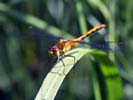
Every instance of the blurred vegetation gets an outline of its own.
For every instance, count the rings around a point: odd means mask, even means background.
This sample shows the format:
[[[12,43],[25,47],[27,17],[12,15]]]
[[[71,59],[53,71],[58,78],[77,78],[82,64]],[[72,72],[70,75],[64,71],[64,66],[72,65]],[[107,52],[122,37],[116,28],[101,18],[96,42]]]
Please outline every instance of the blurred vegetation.
[[[133,0],[1,0],[0,3],[0,98],[3,100],[33,100],[35,97],[41,85],[43,80],[55,63],[55,61],[48,57],[48,48],[56,42],[59,38],[70,39],[79,36],[87,31],[94,26],[98,24],[103,23],[107,25],[107,27],[105,30],[101,31],[85,40],[88,41],[95,41],[99,42],[108,41],[116,41],[117,50],[107,51],[103,52],[95,51],[90,54],[86,54],[75,66],[65,79],[56,96],[55,100],[121,100],[133,100],[133,66],[133,56],[132,58],[133,50],[133,27],[133,12],[132,14],[133,9],[132,4],[133,4]],[[119,41],[123,43],[122,48],[119,44]],[[115,45],[109,43],[110,48]]]

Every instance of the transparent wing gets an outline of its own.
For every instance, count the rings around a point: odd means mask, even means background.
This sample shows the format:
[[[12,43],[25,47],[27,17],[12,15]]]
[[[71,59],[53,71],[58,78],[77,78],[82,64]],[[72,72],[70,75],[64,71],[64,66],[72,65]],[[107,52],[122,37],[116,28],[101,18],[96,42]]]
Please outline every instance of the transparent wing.
[[[126,49],[127,45],[126,46],[126,42],[122,41],[108,41],[100,42],[96,41],[86,42],[83,41],[78,43],[84,45],[89,45],[91,48],[99,50],[110,51],[119,51],[125,49]]]
[[[37,28],[33,27],[28,30],[28,32],[24,33],[25,32],[20,32],[20,31],[17,27],[13,27],[7,30],[6,28],[6,34],[9,36],[13,36],[17,38],[24,39],[28,39],[39,40],[54,41],[58,41],[60,38],[53,35],[50,35],[47,31],[41,30]]]

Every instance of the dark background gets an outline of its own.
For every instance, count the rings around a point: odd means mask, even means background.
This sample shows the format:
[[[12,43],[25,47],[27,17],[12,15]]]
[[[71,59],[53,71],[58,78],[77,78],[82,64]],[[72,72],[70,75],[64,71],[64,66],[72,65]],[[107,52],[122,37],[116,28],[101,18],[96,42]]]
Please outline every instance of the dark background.
[[[119,90],[119,94],[117,95],[120,99],[118,100],[133,100],[133,66],[132,68],[133,62],[133,27],[133,0],[0,0],[0,100],[33,100],[35,97],[40,87],[43,80],[55,63],[55,59],[51,59],[48,55],[48,48],[52,46],[59,38],[70,39],[70,41],[73,37],[77,37],[86,32],[91,28],[99,24],[105,24],[108,26],[103,30],[97,33],[88,39],[91,41],[96,41],[100,43],[104,41],[117,41],[113,43],[108,42],[108,46],[114,49],[111,51],[106,51],[108,56],[106,57],[101,57],[96,60],[92,61],[90,56],[88,54],[75,65],[75,70],[71,71],[64,81],[57,94],[55,100],[101,100],[99,95],[97,95],[97,92],[101,94],[102,100],[114,100],[110,98],[116,94],[113,91]],[[116,72],[119,77],[119,83],[113,80],[110,82],[106,80],[107,76],[102,74],[102,67],[107,66],[108,68],[108,63],[107,59],[113,63],[114,68]],[[119,42],[123,42],[122,48],[120,47]],[[114,72],[106,72],[110,73],[115,76]],[[116,87],[109,86],[110,83]],[[97,83],[99,87],[97,89]],[[109,68],[108,70],[113,70]],[[116,84],[119,86],[117,88]],[[112,91],[111,93],[107,91]]]

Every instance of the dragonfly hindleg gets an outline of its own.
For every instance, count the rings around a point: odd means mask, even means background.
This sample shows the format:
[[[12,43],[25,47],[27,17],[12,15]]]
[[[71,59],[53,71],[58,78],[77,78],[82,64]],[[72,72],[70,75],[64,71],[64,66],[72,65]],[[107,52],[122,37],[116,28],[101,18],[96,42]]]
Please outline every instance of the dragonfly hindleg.
[[[76,60],[75,56],[69,55],[64,55],[63,58],[66,57],[70,57],[74,59],[74,65],[76,61]]]
[[[74,65],[76,62],[76,60],[75,56],[69,55],[63,55],[57,59],[57,62],[61,61],[63,65],[64,69],[63,68],[63,73],[65,76],[65,66],[66,66],[63,60],[63,58],[68,57],[72,57],[74,60]]]

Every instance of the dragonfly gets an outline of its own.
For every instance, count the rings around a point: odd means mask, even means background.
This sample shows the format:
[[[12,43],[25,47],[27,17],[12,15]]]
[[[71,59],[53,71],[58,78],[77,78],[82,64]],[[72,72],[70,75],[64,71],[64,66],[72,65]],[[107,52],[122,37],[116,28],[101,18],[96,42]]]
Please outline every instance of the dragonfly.
[[[58,41],[52,46],[50,48],[48,51],[49,56],[53,58],[53,59],[56,58],[57,58],[57,62],[56,60],[57,64],[60,60],[61,61],[64,67],[63,73],[65,73],[65,65],[63,61],[63,58],[66,57],[73,57],[74,59],[74,64],[76,59],[74,56],[69,55],[65,55],[65,53],[74,48],[75,47],[76,47],[80,44],[81,44],[84,39],[90,36],[99,30],[103,29],[103,28],[107,26],[104,24],[100,24],[94,27],[84,34],[79,37],[75,38],[71,40],[59,39],[58,37]],[[19,34],[15,35],[14,33],[14,35],[18,37],[21,37],[22,39],[26,39],[30,38],[35,39],[40,39],[44,37],[48,37],[46,38],[49,39],[51,37],[53,36],[47,36],[44,34],[40,34],[40,36],[39,36],[36,34],[30,35],[28,36],[22,35],[22,33],[18,32],[19,33],[21,34]],[[11,33],[10,31],[9,33]],[[87,44],[88,46],[88,43]]]
[[[86,38],[93,34],[97,31],[102,29],[107,25],[103,24],[100,24],[91,29],[89,31],[77,38],[75,38],[71,40],[69,40],[61,39],[50,48],[48,52],[50,57],[57,57],[59,62],[61,60],[63,64],[63,66],[65,66],[64,61],[63,63],[62,58],[66,57],[65,54],[67,52],[80,44],[80,42],[84,40]],[[74,57],[70,55],[69,55],[69,57]],[[75,56],[74,59],[75,61]]]

